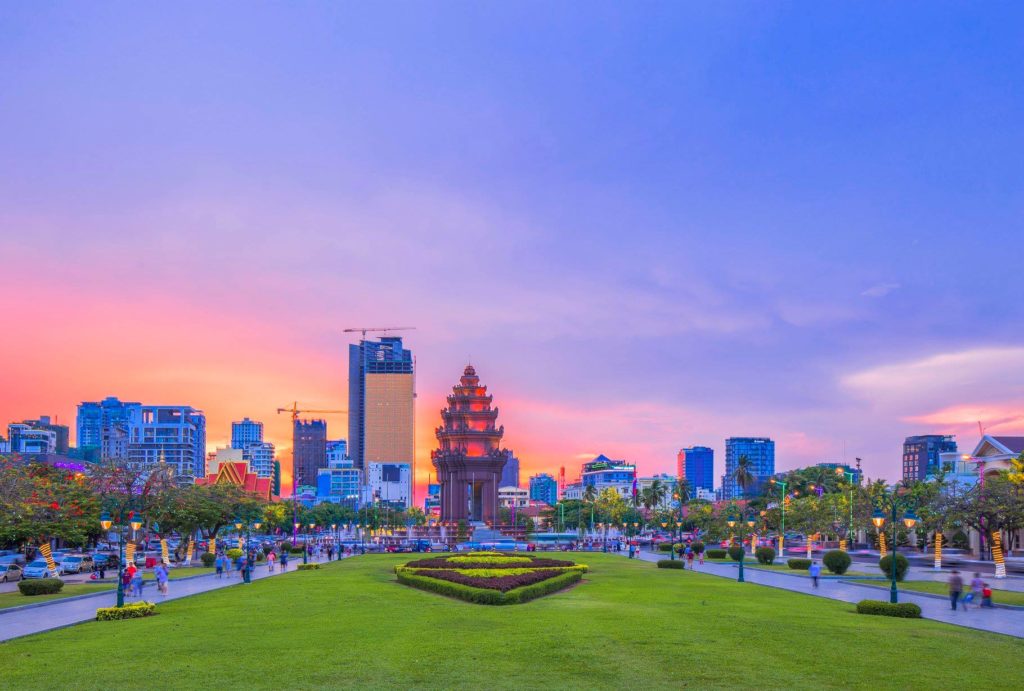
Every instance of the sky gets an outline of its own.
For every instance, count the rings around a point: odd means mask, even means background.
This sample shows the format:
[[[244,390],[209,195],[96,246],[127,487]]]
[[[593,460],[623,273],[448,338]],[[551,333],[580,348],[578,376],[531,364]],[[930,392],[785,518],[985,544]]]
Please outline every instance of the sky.
[[[274,411],[293,402],[324,409],[347,406],[347,327],[399,325],[417,359],[418,482],[425,480],[443,398],[470,359],[494,396],[506,438],[526,474],[565,467],[571,480],[581,461],[600,453],[637,462],[641,473],[672,472],[681,446],[712,446],[719,476],[727,436],[772,436],[778,470],[861,457],[867,476],[899,479],[902,439],[910,434],[951,433],[970,452],[980,433],[1024,434],[1024,195],[1021,163],[1024,146],[1024,10],[1019,3],[492,3],[89,3],[0,4],[0,422],[50,414],[73,424],[76,403],[112,395],[153,404],[189,404],[206,411],[210,448],[227,443],[232,419],[261,419],[289,465],[290,424]],[[345,437],[345,418],[328,418],[329,437]]]

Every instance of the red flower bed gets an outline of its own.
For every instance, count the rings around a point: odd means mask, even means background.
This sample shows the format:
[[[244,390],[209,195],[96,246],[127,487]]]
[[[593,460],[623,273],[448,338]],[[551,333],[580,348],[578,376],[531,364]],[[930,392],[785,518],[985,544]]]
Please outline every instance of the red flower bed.
[[[486,578],[466,575],[454,570],[438,570],[416,571],[414,575],[425,576],[473,587],[496,590],[503,592],[540,582],[551,578],[560,575],[563,571],[549,570],[538,570],[516,575]]]
[[[453,563],[448,561],[448,557],[439,557],[418,560],[407,563],[406,566],[412,568],[453,569],[505,569],[528,568],[553,568],[574,566],[574,562],[561,560],[542,558],[531,558],[530,562],[505,563],[507,564],[482,562],[465,562]]]

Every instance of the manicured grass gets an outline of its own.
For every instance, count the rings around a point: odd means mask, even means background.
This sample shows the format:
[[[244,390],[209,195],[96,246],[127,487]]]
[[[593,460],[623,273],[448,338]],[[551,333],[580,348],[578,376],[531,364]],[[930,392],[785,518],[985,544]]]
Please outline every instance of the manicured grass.
[[[88,583],[82,584],[65,585],[61,592],[54,594],[30,596],[24,595],[19,591],[0,593],[0,609],[3,609],[42,602],[98,592],[112,590],[112,585],[105,583]]]
[[[853,605],[686,571],[657,569],[652,563],[590,553],[583,560],[591,569],[582,583],[567,591],[510,608],[476,605],[398,585],[392,567],[408,560],[408,555],[373,555],[334,562],[317,571],[297,572],[158,605],[156,617],[117,622],[92,622],[0,644],[0,663],[6,688],[53,688],[53,676],[39,670],[67,670],[60,683],[74,688],[109,689],[112,679],[123,688],[195,688],[200,673],[202,687],[298,689],[329,688],[687,688],[932,689],[954,684],[959,688],[1012,688],[1024,686],[1024,670],[1018,665],[977,665],[979,650],[992,660],[1014,660],[1019,655],[1021,640],[928,621],[856,615]],[[124,674],[124,660],[157,660],[150,674]],[[825,645],[843,660],[833,665],[808,647]],[[879,641],[895,654],[899,664],[878,664]]]
[[[898,589],[948,596],[948,584],[934,581],[905,581],[898,584]],[[1024,592],[1000,590],[993,587],[993,602],[997,604],[1004,604],[1020,606],[1024,606]],[[980,605],[981,596],[978,592],[972,605]],[[853,581],[874,585],[879,585],[878,581]]]

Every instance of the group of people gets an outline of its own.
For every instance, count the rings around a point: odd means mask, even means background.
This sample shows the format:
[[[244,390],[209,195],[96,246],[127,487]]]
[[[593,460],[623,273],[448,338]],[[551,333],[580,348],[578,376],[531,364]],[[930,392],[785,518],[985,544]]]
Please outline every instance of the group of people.
[[[144,581],[143,572],[133,563],[129,563],[122,575],[122,585],[128,598],[141,598],[143,594]],[[166,598],[168,591],[169,571],[167,565],[161,562],[156,564],[153,569],[158,591],[162,597]]]
[[[992,590],[987,582],[983,581],[980,573],[976,572],[964,591],[964,581],[958,570],[953,569],[948,581],[951,609],[956,611],[959,603],[965,611],[980,595],[981,600],[977,607],[993,607],[992,596]]]

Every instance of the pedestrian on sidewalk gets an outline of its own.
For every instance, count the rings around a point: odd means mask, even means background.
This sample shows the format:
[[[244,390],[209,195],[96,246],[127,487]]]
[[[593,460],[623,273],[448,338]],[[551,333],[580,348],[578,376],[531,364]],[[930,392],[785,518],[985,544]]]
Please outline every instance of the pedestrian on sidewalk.
[[[688,566],[692,571],[694,567],[694,552],[691,546],[688,545],[686,549],[686,559]]]
[[[980,573],[975,572],[974,576],[970,583],[964,596],[962,604],[965,611],[968,609],[968,604],[981,597],[982,595],[983,582],[980,577]]]
[[[276,559],[276,555],[274,551],[272,551],[267,555],[268,567],[268,572],[273,574],[274,570],[275,561]]]
[[[283,549],[280,559],[281,567],[281,571],[286,573],[287,569],[289,557],[288,549]]]
[[[144,581],[142,571],[137,569],[132,577],[131,583],[133,596],[140,598],[142,598]]]
[[[982,600],[981,607],[990,608],[994,607],[992,600],[992,590],[988,584],[984,582],[982,589]]]
[[[158,591],[165,599],[168,593],[168,582],[169,574],[166,566],[161,563],[154,568],[154,573],[157,583]]]
[[[634,558],[634,553],[635,549],[633,544],[631,541],[629,544],[628,552],[628,556],[629,560]]]
[[[809,573],[812,579],[813,584],[813,588],[819,588],[819,579],[821,572],[821,564],[815,559],[809,568]]]
[[[219,579],[223,578],[224,571],[225,565],[225,559],[222,554],[217,554],[214,561],[216,576]]]
[[[951,607],[953,611],[957,611],[957,604],[960,598],[963,588],[963,581],[958,570],[954,569],[951,574],[948,582]]]

